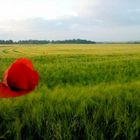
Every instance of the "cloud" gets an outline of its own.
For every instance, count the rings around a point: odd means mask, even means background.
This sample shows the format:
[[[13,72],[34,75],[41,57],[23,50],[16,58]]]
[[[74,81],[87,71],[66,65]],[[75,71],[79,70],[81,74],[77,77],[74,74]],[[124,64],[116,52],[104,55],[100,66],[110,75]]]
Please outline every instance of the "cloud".
[[[5,38],[17,40],[22,39],[47,39],[52,40],[63,39],[84,38],[93,40],[98,41],[113,41],[111,40],[117,41],[138,40],[140,37],[140,26],[115,26],[117,27],[112,26],[108,26],[104,25],[104,22],[99,20],[86,18],[76,17],[67,17],[67,18],[51,20],[46,20],[41,18],[31,19],[16,21],[15,20],[9,21],[12,24],[5,25],[5,30],[4,27],[2,31],[0,28],[0,39]]]
[[[0,24],[0,39],[12,39],[16,40],[23,39],[48,39],[52,40],[61,39],[84,38],[93,40],[98,41],[119,41],[139,40],[140,36],[140,8],[139,10],[140,1],[136,0],[132,1],[133,0],[105,0],[107,1],[99,0],[77,0],[76,2],[72,0],[71,2],[65,1],[61,7],[59,3],[61,1],[55,0],[56,4],[60,6],[54,13],[47,13],[39,14],[35,17],[31,14],[25,18],[9,19],[1,19]],[[36,0],[35,5],[39,4],[42,5],[45,1],[41,0],[40,3]],[[53,17],[58,17],[56,18],[46,18],[46,15],[49,15]],[[22,0],[20,0],[24,6],[27,4],[27,0],[24,4]],[[50,6],[50,11],[52,11],[57,5],[51,8]],[[27,7],[32,5],[31,0]],[[64,7],[66,7],[67,11],[65,14],[63,12],[66,11]],[[62,8],[62,9],[62,14],[60,11],[58,11]],[[70,7],[67,5],[70,4]],[[55,13],[58,13],[57,16]]]
[[[3,26],[0,26],[0,38],[7,36],[16,39],[30,39],[28,38],[37,39],[61,39],[76,38],[81,38],[83,33],[87,33],[89,29],[87,28],[94,26],[98,21],[94,20],[96,21],[93,20],[91,24],[88,20],[89,19],[85,19],[74,17],[68,17],[66,18],[50,20],[46,20],[41,18],[30,19],[24,20],[14,20],[4,21],[7,23],[6,25],[3,21]],[[11,24],[8,24],[9,22]]]
[[[20,19],[35,18],[39,18],[37,17],[48,19],[54,19],[58,18],[62,16],[67,16],[73,15],[71,16],[78,14],[75,12],[76,6],[77,8],[78,3],[73,0],[68,2],[65,0],[61,0],[61,3],[60,0],[51,0],[53,1],[47,0],[2,0],[0,6],[0,15],[1,19]]]
[[[90,3],[84,7],[81,11],[81,13],[83,13],[78,15],[83,15],[87,17],[96,19],[104,21],[104,25],[105,24],[110,26],[111,25],[140,25],[140,8],[139,10],[140,1],[138,0],[133,0],[135,1],[129,0],[112,0],[108,0],[104,1],[102,0],[98,0],[98,3],[94,4],[94,1],[90,1]]]

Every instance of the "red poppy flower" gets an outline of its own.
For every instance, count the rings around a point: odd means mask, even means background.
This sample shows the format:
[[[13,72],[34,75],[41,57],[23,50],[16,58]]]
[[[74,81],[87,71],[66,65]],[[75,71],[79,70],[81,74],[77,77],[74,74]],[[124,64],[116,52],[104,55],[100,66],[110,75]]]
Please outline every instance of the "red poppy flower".
[[[37,72],[33,69],[33,65],[31,61],[25,58],[22,58],[18,59],[12,64],[11,65],[6,71],[3,78],[3,82],[0,82],[0,98],[7,98],[21,96],[27,94],[33,90],[34,90],[36,86],[38,83],[39,77]]]

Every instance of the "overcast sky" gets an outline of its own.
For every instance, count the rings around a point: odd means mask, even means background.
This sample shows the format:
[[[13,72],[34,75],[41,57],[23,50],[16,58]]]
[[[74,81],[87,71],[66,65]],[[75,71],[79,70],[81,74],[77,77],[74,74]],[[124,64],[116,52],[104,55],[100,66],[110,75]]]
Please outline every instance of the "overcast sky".
[[[71,39],[75,38],[88,39],[98,41],[127,41],[140,40],[140,0],[0,0],[0,39],[11,39],[15,40],[26,39],[45,39],[49,40],[66,39]]]

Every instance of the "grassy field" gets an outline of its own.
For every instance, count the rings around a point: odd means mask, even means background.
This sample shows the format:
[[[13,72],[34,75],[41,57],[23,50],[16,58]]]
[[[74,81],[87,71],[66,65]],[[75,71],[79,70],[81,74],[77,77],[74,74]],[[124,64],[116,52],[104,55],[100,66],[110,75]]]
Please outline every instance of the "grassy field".
[[[99,45],[18,45],[0,46],[0,80],[4,72],[11,63],[17,58],[26,57],[32,60],[36,70],[40,73],[40,81],[38,86],[33,93],[25,96],[11,99],[0,99],[0,139],[21,140],[138,140],[140,136],[140,45],[127,45],[123,44],[105,45],[97,44]]]

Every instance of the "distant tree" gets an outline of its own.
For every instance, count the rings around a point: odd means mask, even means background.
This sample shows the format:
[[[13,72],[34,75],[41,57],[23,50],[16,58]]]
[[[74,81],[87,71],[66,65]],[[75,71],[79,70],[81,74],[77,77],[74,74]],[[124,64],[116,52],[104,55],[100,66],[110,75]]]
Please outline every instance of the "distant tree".
[[[12,40],[0,40],[0,44],[49,44],[47,43],[56,44],[95,44],[96,42],[95,41],[91,41],[82,39],[72,39],[70,40],[55,40],[57,41],[51,40],[53,41],[45,40],[20,40],[16,42]]]
[[[13,40],[9,40],[5,41],[6,43],[7,44],[13,44]]]
[[[16,43],[21,44],[47,44],[51,42],[48,40],[20,40]]]
[[[58,40],[50,42],[53,44],[94,44],[97,42],[93,41],[86,40],[78,39],[74,39],[70,40]]]
[[[0,44],[13,44],[14,43],[13,40],[0,40]]]

